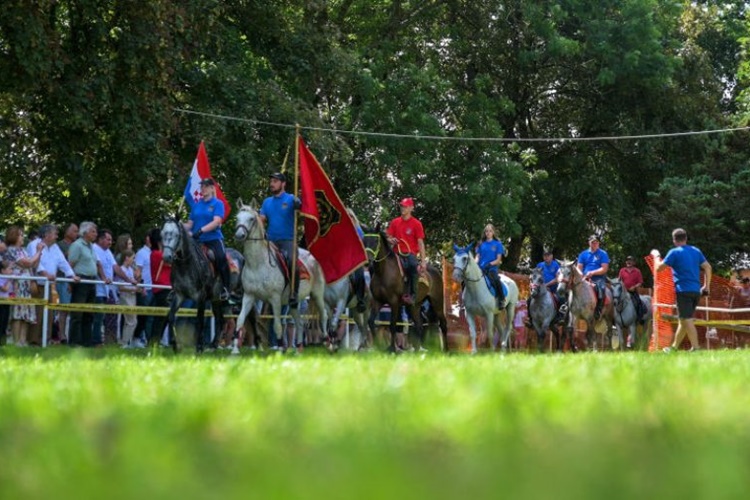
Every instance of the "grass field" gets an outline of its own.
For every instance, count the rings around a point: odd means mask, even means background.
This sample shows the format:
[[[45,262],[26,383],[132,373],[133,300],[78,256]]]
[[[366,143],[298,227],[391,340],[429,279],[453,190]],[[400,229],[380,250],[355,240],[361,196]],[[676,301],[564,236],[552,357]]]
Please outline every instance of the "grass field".
[[[219,498],[223,497],[432,498],[510,497],[517,498],[741,498],[750,490],[750,351],[734,351],[664,354],[632,353],[621,354],[444,356],[439,354],[390,356],[382,354],[332,356],[308,351],[303,356],[258,356],[250,353],[231,360],[224,352],[199,357],[100,350],[86,351],[56,347],[43,350],[0,348],[0,498]]]

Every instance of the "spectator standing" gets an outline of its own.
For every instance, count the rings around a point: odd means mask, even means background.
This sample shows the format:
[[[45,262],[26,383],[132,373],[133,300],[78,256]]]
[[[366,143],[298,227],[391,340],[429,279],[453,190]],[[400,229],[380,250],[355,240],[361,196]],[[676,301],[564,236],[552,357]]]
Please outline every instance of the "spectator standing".
[[[9,304],[0,304],[0,348],[6,345],[7,341],[7,332],[9,324],[11,305]],[[13,289],[14,283],[12,279],[8,278],[0,277],[0,298],[6,299],[14,295]],[[12,263],[10,260],[3,258],[0,261],[0,276],[9,276],[13,274]]]
[[[28,256],[23,246],[23,230],[17,226],[11,226],[6,230],[5,241],[8,246],[6,254],[8,259],[13,263],[13,274],[17,276],[32,276],[32,270],[38,265],[41,255],[42,242],[38,243],[37,253],[33,258]],[[20,346],[26,346],[29,326],[37,322],[35,305],[14,305],[11,309],[11,329],[15,345]],[[32,290],[36,285],[36,280],[17,280],[14,287],[16,298],[32,298]]]
[[[99,267],[93,246],[97,236],[97,226],[93,222],[85,221],[80,224],[80,237],[69,247],[69,262],[76,275],[85,280],[99,280]],[[91,347],[93,334],[92,326],[93,322],[93,313],[87,312],[71,312],[69,339],[69,346]],[[72,283],[71,290],[71,304],[94,304],[96,297],[96,285],[92,283],[79,283]]]
[[[525,300],[519,300],[516,308],[514,320],[515,339],[516,349],[521,350],[526,349],[527,345],[527,339],[526,322],[528,314],[527,303]]]
[[[142,306],[149,307],[153,305],[153,298],[151,266],[150,262],[151,246],[149,233],[145,235],[143,247],[136,252],[134,262],[136,271],[135,276],[139,279],[143,286],[136,295],[137,306]],[[153,323],[153,316],[147,315],[138,315],[138,321],[134,335],[144,343],[151,335],[151,331]]]
[[[66,226],[63,232],[63,238],[57,244],[66,260],[68,259],[70,246],[78,238],[79,228],[77,224],[71,223]],[[60,304],[67,304],[71,303],[72,293],[72,285],[68,282],[60,281],[56,283],[56,289],[58,296],[58,300]],[[68,322],[69,314],[65,311],[58,311],[57,315],[58,327],[58,333],[60,341],[66,341],[69,339],[68,334]],[[58,271],[57,278],[65,276],[63,272]]]
[[[669,251],[664,259],[656,268],[656,273],[668,266],[672,268],[675,289],[678,314],[678,325],[672,345],[663,349],[667,353],[677,350],[680,346],[686,335],[691,343],[691,352],[699,349],[697,331],[694,324],[693,316],[701,295],[709,295],[712,275],[712,267],[703,254],[698,248],[687,244],[688,237],[686,231],[679,227],[672,232],[674,247]],[[704,272],[704,280],[705,284],[701,287],[700,274],[701,268]]]
[[[134,256],[133,250],[125,249],[117,256],[117,263],[127,282],[133,283],[135,281]],[[129,348],[136,347],[133,336],[137,323],[137,318],[135,314],[123,314],[124,323],[122,333],[121,343],[122,347]],[[119,303],[123,305],[132,307],[136,305],[136,287],[134,283],[130,286],[119,286]]]
[[[154,285],[171,286],[171,265],[167,264],[163,259],[163,247],[160,229],[156,228],[150,232],[151,251],[150,258],[150,263],[153,274],[152,279]],[[153,327],[149,341],[150,343],[159,342],[163,335],[166,323],[166,316],[154,316]],[[170,289],[160,288],[154,289],[154,307],[168,307]]]
[[[111,231],[107,229],[101,229],[98,233],[96,242],[93,247],[98,263],[98,272],[99,280],[104,282],[96,285],[96,296],[95,303],[100,304],[116,304],[114,287],[110,286],[114,277],[114,268],[116,264],[115,258],[110,249],[113,241],[113,237]],[[116,336],[116,324],[113,319],[109,319],[107,327],[103,338],[102,333],[102,327],[106,318],[104,313],[95,313],[93,323],[93,337],[94,345],[99,345],[103,343],[105,339],[112,341]]]
[[[77,279],[73,270],[57,244],[58,230],[54,224],[44,224],[39,231],[39,237],[27,246],[27,250],[30,256],[36,255],[40,242],[42,243],[40,260],[36,270],[36,274],[45,277],[53,287],[59,273],[68,278]],[[36,343],[41,344],[42,325],[43,321],[39,320],[30,330],[30,343]],[[48,310],[47,338],[51,338],[52,329],[51,312]],[[38,305],[36,311],[38,318],[42,318],[45,310],[44,306]],[[43,287],[45,282],[41,281],[39,285],[39,291],[35,296],[44,297]]]

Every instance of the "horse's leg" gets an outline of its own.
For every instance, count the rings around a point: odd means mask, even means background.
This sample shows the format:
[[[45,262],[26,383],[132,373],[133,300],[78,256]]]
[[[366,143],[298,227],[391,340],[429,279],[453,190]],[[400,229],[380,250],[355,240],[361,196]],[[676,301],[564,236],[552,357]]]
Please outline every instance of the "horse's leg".
[[[205,314],[205,299],[198,299],[197,310],[197,324],[195,330],[195,337],[196,353],[202,353],[204,349],[204,337],[203,333]]]
[[[180,297],[175,293],[172,299],[172,303],[170,304],[170,308],[167,319],[168,325],[168,342],[172,347],[174,352],[177,353],[178,349],[174,326],[175,322],[176,314],[179,308],[182,301]]]
[[[254,304],[254,297],[245,293],[243,296],[241,309],[237,319],[232,341],[232,349],[231,354],[236,355],[240,354],[239,347],[239,332],[244,330],[247,317],[251,310]]]
[[[424,347],[425,334],[424,327],[421,316],[420,306],[416,304],[411,307],[410,314],[414,323],[414,329],[415,331],[414,336],[417,341],[417,345],[415,346],[415,350],[420,351],[427,351]]]
[[[477,354],[477,337],[476,324],[475,320],[474,315],[466,311],[466,320],[468,324],[470,332],[471,344],[472,346],[471,350],[471,354]]]
[[[281,304],[281,296],[275,296],[269,301],[271,305],[271,309],[273,317],[273,327],[275,332],[277,336],[277,340],[283,340],[284,331],[282,331],[281,316],[282,305]],[[268,344],[268,338],[266,338],[266,344]]]
[[[224,313],[221,301],[212,301],[212,311],[214,315],[215,321],[215,334],[211,344],[211,349],[217,349],[219,340],[223,335],[224,327]]]

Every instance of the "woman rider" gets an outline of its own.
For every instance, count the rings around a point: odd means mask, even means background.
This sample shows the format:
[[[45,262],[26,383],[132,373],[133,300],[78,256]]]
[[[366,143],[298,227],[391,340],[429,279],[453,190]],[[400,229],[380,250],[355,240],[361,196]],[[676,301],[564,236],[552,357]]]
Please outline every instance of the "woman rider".
[[[487,224],[484,229],[484,233],[482,238],[476,249],[477,258],[479,266],[490,281],[496,292],[497,309],[502,309],[504,300],[504,294],[501,282],[498,273],[498,266],[502,263],[502,258],[505,252],[503,244],[496,238],[496,232],[493,224]]]

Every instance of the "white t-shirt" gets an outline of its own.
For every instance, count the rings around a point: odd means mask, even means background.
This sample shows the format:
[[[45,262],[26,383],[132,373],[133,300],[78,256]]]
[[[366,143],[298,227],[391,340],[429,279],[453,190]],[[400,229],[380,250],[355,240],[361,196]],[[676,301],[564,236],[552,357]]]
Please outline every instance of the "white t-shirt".
[[[141,269],[141,276],[144,284],[152,285],[152,279],[150,261],[151,249],[145,246],[144,246],[136,253],[134,262],[136,266]]]
[[[105,276],[111,280],[114,278],[114,266],[116,263],[114,256],[109,249],[105,250],[95,243],[93,247],[95,253],[98,261],[101,263]],[[116,298],[117,294],[116,287],[109,286],[102,284],[96,284],[96,297],[108,297],[108,291],[113,291]]]

